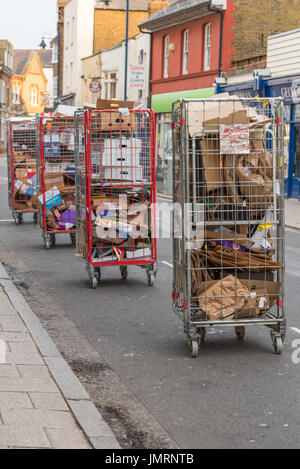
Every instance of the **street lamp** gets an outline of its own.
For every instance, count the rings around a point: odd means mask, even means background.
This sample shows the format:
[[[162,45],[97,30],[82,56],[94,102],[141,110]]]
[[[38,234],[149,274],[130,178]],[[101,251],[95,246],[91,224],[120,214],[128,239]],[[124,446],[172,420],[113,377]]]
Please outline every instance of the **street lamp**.
[[[43,36],[42,39],[42,40],[40,44],[39,45],[40,48],[45,49],[46,48],[46,44]]]

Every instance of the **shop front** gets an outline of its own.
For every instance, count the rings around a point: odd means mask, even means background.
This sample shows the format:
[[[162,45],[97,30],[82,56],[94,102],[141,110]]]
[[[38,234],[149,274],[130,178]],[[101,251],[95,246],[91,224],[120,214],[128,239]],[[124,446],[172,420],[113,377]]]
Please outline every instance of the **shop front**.
[[[227,92],[231,95],[236,95],[247,98],[264,97],[270,98],[278,97],[282,97],[284,102],[284,111],[283,115],[284,129],[284,156],[285,198],[296,198],[300,200],[300,75],[286,77],[265,79],[262,77],[258,77],[250,82],[228,86],[217,86],[217,93]]]
[[[156,116],[156,135],[157,175],[157,192],[165,195],[172,195],[173,177],[172,154],[172,103],[181,98],[207,98],[212,97],[215,93],[215,88],[208,88],[204,89],[200,89],[187,91],[158,94],[152,96],[152,108],[154,109]]]

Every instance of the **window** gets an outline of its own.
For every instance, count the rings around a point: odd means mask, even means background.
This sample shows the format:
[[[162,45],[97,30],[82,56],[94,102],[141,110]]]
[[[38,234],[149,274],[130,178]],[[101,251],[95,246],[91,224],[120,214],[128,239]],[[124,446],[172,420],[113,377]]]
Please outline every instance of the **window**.
[[[4,80],[0,80],[0,104],[5,104],[6,102],[6,91],[5,82]]]
[[[66,90],[67,89],[69,89],[68,80],[68,65],[66,65],[65,68],[65,75],[64,80]]]
[[[74,42],[75,26],[75,17],[72,17],[72,23],[71,38],[71,44],[72,46]]]
[[[183,61],[182,72],[183,74],[187,74],[188,72],[188,58],[189,40],[189,30],[185,30],[183,34]]]
[[[204,51],[204,70],[206,71],[210,70],[211,62],[211,23],[207,23],[205,27],[205,32]]]
[[[18,84],[14,84],[13,86],[12,93],[12,103],[15,104],[20,104],[20,86]]]
[[[164,39],[164,61],[163,72],[163,76],[164,78],[168,78],[169,66],[169,36],[166,36]]]
[[[67,50],[69,43],[69,32],[70,26],[69,22],[67,22],[66,35],[66,42],[65,47]]]
[[[104,75],[104,99],[113,99],[117,97],[117,73],[115,72],[106,72]]]
[[[53,82],[53,97],[56,98],[58,97],[58,77],[54,77]]]
[[[70,79],[69,81],[71,90],[72,90],[73,82],[73,64],[71,61],[70,66]]]
[[[35,84],[31,89],[31,105],[38,105],[38,88]]]

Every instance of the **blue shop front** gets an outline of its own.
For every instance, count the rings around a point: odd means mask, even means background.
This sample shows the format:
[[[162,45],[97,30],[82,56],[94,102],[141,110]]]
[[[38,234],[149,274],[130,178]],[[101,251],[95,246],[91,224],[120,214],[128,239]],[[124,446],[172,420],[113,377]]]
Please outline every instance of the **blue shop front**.
[[[285,198],[297,198],[300,202],[300,75],[278,78],[264,78],[260,76],[255,77],[251,82],[233,85],[225,85],[223,86],[217,85],[216,93],[228,92],[232,95],[235,95],[246,98],[265,97],[282,97],[284,100],[284,165],[285,187]]]

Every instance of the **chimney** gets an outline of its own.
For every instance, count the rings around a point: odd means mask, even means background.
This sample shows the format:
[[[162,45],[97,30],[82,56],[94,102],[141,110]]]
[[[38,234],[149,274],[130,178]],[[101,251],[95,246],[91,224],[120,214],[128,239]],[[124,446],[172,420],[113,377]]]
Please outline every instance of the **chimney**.
[[[149,16],[153,15],[153,14],[157,13],[167,7],[169,4],[168,0],[152,0],[149,5]]]

